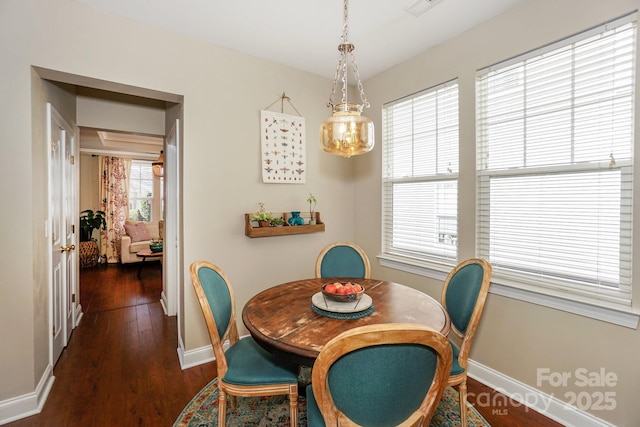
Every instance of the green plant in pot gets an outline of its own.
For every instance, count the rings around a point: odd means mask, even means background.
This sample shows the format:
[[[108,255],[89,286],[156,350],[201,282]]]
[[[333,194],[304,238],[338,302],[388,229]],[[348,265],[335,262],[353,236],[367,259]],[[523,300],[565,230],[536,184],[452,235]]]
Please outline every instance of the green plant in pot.
[[[315,197],[311,192],[307,201],[309,204],[310,221],[309,224],[311,225],[315,225],[316,223],[315,206],[316,208],[317,201]]]
[[[93,240],[92,236],[95,229],[99,229],[106,230],[106,225],[105,212],[101,211],[94,211],[89,209],[81,212],[80,217],[80,241],[85,242]]]
[[[252,215],[251,220],[252,221],[258,222],[260,227],[267,227],[271,225],[271,221],[275,218],[271,212],[266,212],[264,203],[259,201],[259,210]]]
[[[270,220],[270,225],[273,226],[282,226],[285,224],[285,220],[281,217],[274,217],[274,218]]]

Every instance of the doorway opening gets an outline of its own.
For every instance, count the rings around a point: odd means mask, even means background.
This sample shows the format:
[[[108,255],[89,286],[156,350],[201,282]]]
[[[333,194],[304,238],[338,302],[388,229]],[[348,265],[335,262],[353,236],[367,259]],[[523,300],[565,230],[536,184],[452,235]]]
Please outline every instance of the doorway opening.
[[[162,288],[161,303],[166,315],[177,315],[180,324],[179,308],[180,304],[178,300],[182,286],[182,274],[178,270],[182,238],[179,214],[182,201],[178,192],[181,163],[179,156],[182,138],[180,124],[183,119],[183,96],[101,80],[33,66],[34,71],[41,80],[58,87],[64,95],[53,101],[74,105],[76,109],[63,108],[67,115],[64,119],[78,130],[79,141],[74,156],[78,160],[76,175],[81,179],[83,134],[100,131],[121,132],[139,136],[162,137],[165,164],[163,181],[164,205],[165,252],[162,270]],[[111,153],[136,151],[121,141],[113,144],[107,151]],[[82,315],[79,295],[74,295],[75,309],[78,313],[76,325]],[[75,220],[75,228],[79,228],[80,203],[76,203],[76,210],[71,215]],[[82,199],[80,182],[73,190],[78,201]],[[75,277],[77,284],[80,275],[79,262],[76,262]],[[156,127],[152,132],[144,125],[149,122],[155,123]],[[158,132],[158,119],[160,115],[161,121]],[[157,150],[154,157],[149,160],[157,160]]]

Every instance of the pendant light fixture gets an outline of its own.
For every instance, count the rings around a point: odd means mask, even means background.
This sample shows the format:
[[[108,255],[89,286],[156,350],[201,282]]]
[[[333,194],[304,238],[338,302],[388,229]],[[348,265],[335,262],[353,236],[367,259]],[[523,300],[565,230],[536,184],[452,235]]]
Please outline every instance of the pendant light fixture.
[[[157,177],[163,177],[164,173],[164,158],[163,151],[161,151],[159,156],[157,160],[156,161],[152,163],[152,168],[153,174]]]
[[[322,150],[327,153],[342,156],[346,158],[371,151],[374,146],[374,126],[371,120],[361,114],[363,109],[371,106],[366,98],[353,53],[354,47],[348,40],[348,0],[344,0],[344,19],[343,32],[341,38],[342,42],[338,47],[340,55],[333,83],[331,94],[327,106],[332,108],[332,116],[324,120],[321,126],[321,138]],[[349,77],[349,62],[351,64],[362,104],[348,103]],[[341,102],[336,105],[333,101],[339,79],[342,86],[341,90],[342,94]]]

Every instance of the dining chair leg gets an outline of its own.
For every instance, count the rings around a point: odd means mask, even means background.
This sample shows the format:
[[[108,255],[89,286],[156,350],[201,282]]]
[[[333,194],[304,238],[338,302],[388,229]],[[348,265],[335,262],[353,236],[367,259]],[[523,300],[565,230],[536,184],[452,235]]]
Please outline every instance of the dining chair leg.
[[[219,393],[219,399],[218,422],[218,427],[225,427],[226,425],[226,410],[227,396],[225,392],[223,392],[220,388]]]
[[[467,392],[466,379],[458,386],[459,388],[460,415],[461,423],[461,427],[467,427]]]
[[[237,396],[233,395],[227,395],[227,400],[230,400],[231,410],[235,410],[237,406]]]
[[[290,426],[293,427],[297,427],[298,425],[298,402],[297,398],[298,396],[297,389],[296,391],[292,391],[289,393],[290,409]]]

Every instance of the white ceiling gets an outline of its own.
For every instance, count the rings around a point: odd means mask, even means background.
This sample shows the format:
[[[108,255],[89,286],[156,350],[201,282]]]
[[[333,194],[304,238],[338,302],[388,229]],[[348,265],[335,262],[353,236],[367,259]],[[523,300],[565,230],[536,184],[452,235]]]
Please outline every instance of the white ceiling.
[[[164,28],[225,47],[332,79],[338,59],[338,47],[343,25],[343,0],[92,0],[74,0],[98,9]],[[350,0],[349,5],[349,41],[357,47],[354,52],[361,78],[365,80],[509,9],[525,0]],[[412,7],[427,7],[432,4],[426,12],[416,17],[405,9]]]

